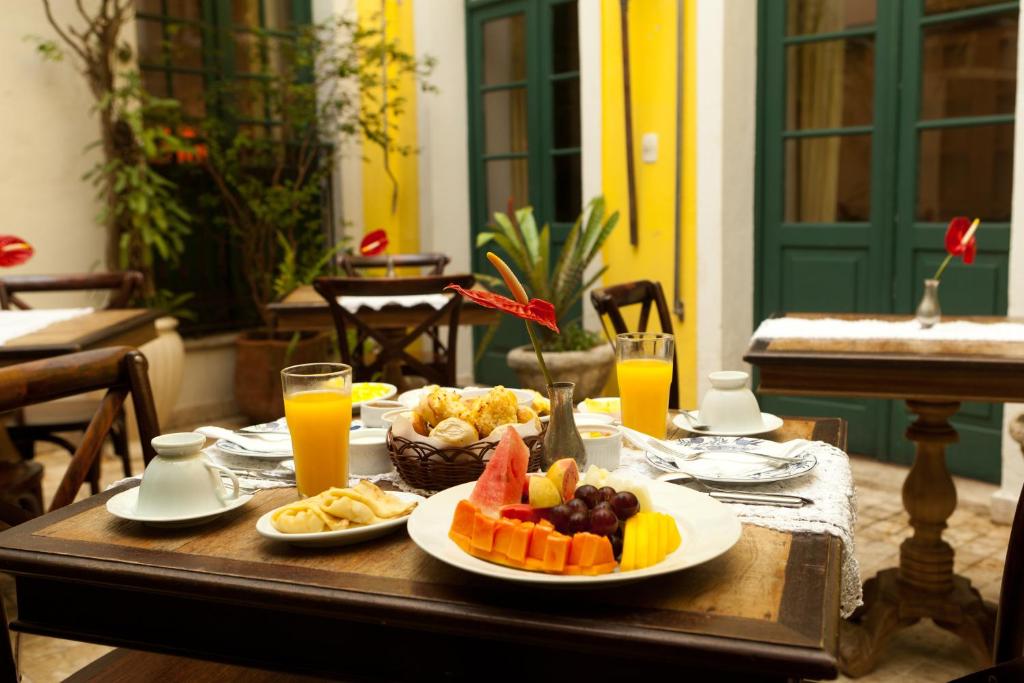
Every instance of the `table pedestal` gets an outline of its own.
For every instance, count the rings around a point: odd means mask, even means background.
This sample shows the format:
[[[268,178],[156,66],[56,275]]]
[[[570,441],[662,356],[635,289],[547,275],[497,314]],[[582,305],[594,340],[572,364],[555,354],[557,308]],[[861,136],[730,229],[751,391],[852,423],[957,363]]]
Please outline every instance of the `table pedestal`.
[[[954,550],[941,536],[947,520],[956,508],[956,491],[945,461],[946,444],[955,442],[958,436],[948,420],[959,409],[959,403],[907,400],[908,408],[918,416],[905,435],[917,445],[915,461],[903,485],[903,501],[915,533],[900,546],[900,567],[884,570],[866,582],[864,588],[864,605],[841,626],[840,647],[840,668],[847,676],[860,676],[873,670],[884,645],[895,631],[927,618],[964,639],[982,666],[991,664],[996,606],[983,600],[967,579],[953,573]]]

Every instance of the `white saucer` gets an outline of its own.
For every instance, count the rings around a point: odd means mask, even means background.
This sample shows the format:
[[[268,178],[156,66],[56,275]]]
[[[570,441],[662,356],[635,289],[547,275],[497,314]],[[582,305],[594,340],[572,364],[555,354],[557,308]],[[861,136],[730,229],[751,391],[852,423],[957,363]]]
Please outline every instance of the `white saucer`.
[[[777,416],[769,413],[761,412],[762,428],[753,430],[737,431],[704,430],[691,428],[686,416],[679,414],[675,415],[672,420],[673,425],[685,431],[695,434],[710,436],[748,436],[772,432],[784,425],[784,420]],[[699,422],[699,411],[694,410],[691,412]]]
[[[244,494],[235,499],[227,501],[223,508],[206,513],[177,516],[166,516],[152,517],[139,515],[136,511],[138,498],[139,487],[135,486],[108,499],[106,506],[108,512],[121,519],[140,522],[154,527],[177,528],[193,526],[205,523],[214,519],[219,516],[243,506],[253,498],[253,494]]]

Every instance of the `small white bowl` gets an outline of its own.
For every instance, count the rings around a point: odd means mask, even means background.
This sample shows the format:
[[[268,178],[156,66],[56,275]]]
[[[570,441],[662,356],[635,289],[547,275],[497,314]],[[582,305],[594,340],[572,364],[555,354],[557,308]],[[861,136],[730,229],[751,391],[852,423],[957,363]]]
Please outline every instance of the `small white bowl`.
[[[616,427],[608,425],[578,425],[578,429],[582,438],[587,456],[587,466],[593,465],[611,471],[619,467],[622,438],[621,431]]]
[[[370,428],[385,427],[386,423],[382,419],[384,414],[397,410],[403,409],[405,405],[395,400],[376,400],[364,404],[361,408],[361,418],[365,427]]]
[[[383,424],[382,428],[386,430],[391,427],[398,418],[403,415],[411,420],[414,413],[410,408],[399,408],[386,412],[380,416]]]
[[[534,399],[534,393],[529,390],[505,387],[516,395],[518,406],[531,407]],[[464,400],[473,400],[485,395],[492,390],[490,387],[469,387],[458,391]]]
[[[363,476],[387,473],[391,471],[392,465],[388,455],[386,440],[387,429],[378,428],[365,428],[350,434],[349,452],[350,474]]]

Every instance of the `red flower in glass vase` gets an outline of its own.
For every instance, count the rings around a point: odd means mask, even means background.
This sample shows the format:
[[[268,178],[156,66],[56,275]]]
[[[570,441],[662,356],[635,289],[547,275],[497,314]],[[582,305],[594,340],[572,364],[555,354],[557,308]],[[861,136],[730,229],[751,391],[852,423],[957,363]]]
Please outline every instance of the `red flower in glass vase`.
[[[0,267],[10,267],[22,264],[34,255],[34,248],[24,240],[18,237],[9,235],[0,236]]]
[[[366,256],[374,256],[383,253],[388,246],[389,242],[386,232],[382,229],[378,229],[366,234],[361,241],[359,250],[361,255]]]
[[[973,263],[976,253],[976,239],[975,234],[980,224],[980,219],[975,218],[973,222],[963,216],[957,216],[950,221],[945,234],[945,247],[947,255],[936,272],[934,279],[938,281],[954,256],[960,256],[965,264]]]
[[[467,290],[455,284],[449,284],[445,289],[451,289],[482,306],[507,312],[524,320],[541,369],[549,386],[553,383],[543,358],[539,342],[531,325],[531,321],[541,324],[558,334],[559,330],[553,303],[540,299],[530,299],[520,281],[505,262],[493,252],[488,252],[486,256],[502,277],[508,289],[513,294],[514,299],[489,292],[477,290]]]

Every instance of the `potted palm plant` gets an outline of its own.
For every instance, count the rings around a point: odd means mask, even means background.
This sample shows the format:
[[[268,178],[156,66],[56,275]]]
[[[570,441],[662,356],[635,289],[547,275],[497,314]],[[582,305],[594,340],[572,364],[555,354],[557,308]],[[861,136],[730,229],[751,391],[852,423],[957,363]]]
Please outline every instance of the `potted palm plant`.
[[[583,328],[578,315],[571,314],[583,295],[607,271],[607,265],[586,279],[585,273],[618,222],[618,211],[606,217],[604,197],[599,196],[591,200],[572,228],[558,257],[551,263],[551,232],[548,224],[538,230],[532,207],[520,208],[511,214],[495,213],[493,229],[478,235],[477,248],[493,242],[505,252],[525,279],[530,296],[552,302],[558,321],[566,321],[560,335],[543,328],[538,331],[543,356],[553,381],[576,383],[576,396],[582,398],[598,395],[607,381],[615,360],[613,349],[597,334]],[[507,363],[516,373],[522,386],[546,393],[547,380],[533,348],[527,345],[509,350]],[[492,287],[505,288],[504,281],[479,274],[477,278]],[[493,326],[484,339],[482,347],[489,343],[497,328]]]

